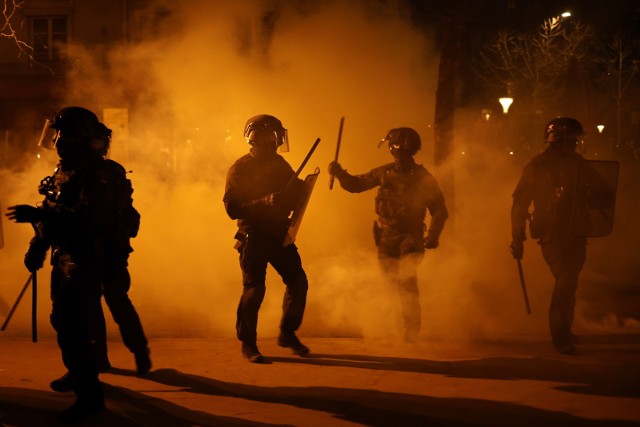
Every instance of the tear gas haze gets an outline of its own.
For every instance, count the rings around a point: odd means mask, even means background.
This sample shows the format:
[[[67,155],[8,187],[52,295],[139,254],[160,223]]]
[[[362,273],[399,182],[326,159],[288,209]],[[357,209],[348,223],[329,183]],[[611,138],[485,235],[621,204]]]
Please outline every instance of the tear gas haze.
[[[339,162],[351,173],[362,173],[393,160],[387,149],[376,146],[390,128],[412,126],[422,136],[423,146],[415,158],[440,179],[433,162],[433,111],[439,55],[430,36],[414,27],[399,14],[358,1],[304,2],[304,8],[294,2],[271,3],[258,1],[168,2],[166,24],[153,40],[121,46],[107,52],[108,65],[97,59],[95,51],[77,45],[70,48],[74,69],[65,105],[82,105],[102,115],[103,108],[128,108],[127,137],[115,127],[110,156],[124,165],[134,186],[134,204],[142,215],[140,234],[132,242],[130,294],[149,336],[235,336],[235,313],[241,293],[241,274],[234,245],[235,223],[226,216],[222,200],[227,169],[250,148],[242,136],[245,119],[260,113],[276,115],[288,130],[292,151],[283,155],[295,171],[317,136],[323,139],[301,176],[318,167],[322,170],[296,242],[309,280],[308,306],[299,336],[358,335],[374,339],[392,339],[401,335],[400,309],[396,294],[381,281],[372,235],[375,190],[350,195],[337,184],[329,191],[327,165],[333,159],[340,116],[346,116]],[[553,282],[534,242],[526,242],[525,265],[534,315],[526,317],[514,262],[507,250],[510,239],[509,217],[511,194],[522,167],[489,147],[476,154],[471,168],[468,158],[455,156],[455,211],[450,212],[456,230],[446,225],[439,249],[427,252],[419,270],[424,335],[432,339],[497,339],[522,333],[537,333],[546,338],[546,312]],[[1,263],[2,298],[10,304],[28,275],[21,262],[32,232],[29,226],[5,223]],[[17,175],[2,174],[2,206],[38,202],[37,183],[54,169],[55,159],[48,155]],[[259,337],[277,336],[284,285],[270,266],[267,275],[267,294],[260,313]],[[16,315],[8,334],[26,333],[29,323],[26,303]],[[455,138],[474,138],[472,125],[458,119]],[[45,325],[50,307],[47,292],[40,292],[40,320]],[[40,270],[44,279],[49,269]]]

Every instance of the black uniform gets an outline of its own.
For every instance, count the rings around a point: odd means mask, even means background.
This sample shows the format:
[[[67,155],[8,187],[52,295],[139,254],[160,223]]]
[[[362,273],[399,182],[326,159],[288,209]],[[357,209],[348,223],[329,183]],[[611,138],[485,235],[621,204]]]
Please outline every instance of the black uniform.
[[[48,193],[43,205],[43,220],[36,224],[40,237],[52,245],[52,271],[51,290],[52,304],[51,323],[56,331],[64,362],[73,381],[73,389],[81,400],[85,395],[89,399],[102,400],[102,394],[92,344],[93,333],[91,326],[97,313],[101,312],[100,299],[103,280],[111,275],[114,267],[121,263],[128,253],[128,242],[121,237],[124,219],[119,211],[120,199],[117,182],[119,169],[115,168],[113,162],[94,157],[68,171],[59,166],[49,181],[48,188],[41,189]]]
[[[117,207],[119,222],[117,233],[118,245],[114,248],[109,265],[101,276],[102,294],[115,322],[118,326],[125,346],[134,354],[138,373],[142,374],[147,372],[151,367],[148,344],[140,319],[128,295],[131,283],[131,279],[128,269],[128,257],[131,252],[130,239],[136,236],[139,228],[140,216],[132,204],[131,196],[133,192],[130,180],[126,178],[126,171],[122,166],[108,158],[105,162],[105,171],[117,189]],[[100,310],[96,312],[95,323],[92,328],[93,332],[94,350],[97,365],[99,370],[107,370],[110,366],[107,354],[106,323],[101,305]]]
[[[289,214],[291,210],[269,202],[269,195],[284,191],[290,182],[287,191],[291,193],[290,199],[296,199],[295,195],[300,193],[302,181],[296,177],[291,184],[294,172],[290,165],[277,153],[260,154],[253,147],[250,152],[236,161],[228,171],[225,192],[223,199],[227,213],[233,219],[237,219],[239,230],[237,235],[240,266],[242,271],[243,291],[237,310],[236,330],[238,339],[246,343],[256,343],[257,333],[258,312],[265,294],[266,265],[270,263],[281,276],[286,287],[283,303],[283,311],[280,328],[282,334],[293,334],[301,325],[306,303],[308,283],[297,248],[294,243],[283,248],[283,243],[289,224]]]
[[[427,209],[431,216],[428,235],[437,241],[447,219],[448,213],[443,195],[435,178],[422,165],[418,165],[411,159],[408,165],[401,167],[396,163],[390,163],[376,168],[365,174],[353,176],[344,171],[337,176],[342,187],[349,192],[357,193],[380,186],[375,201],[375,210],[378,218],[374,225],[374,237],[382,269],[399,290],[403,308],[406,339],[410,341],[416,338],[421,326],[421,314],[417,281],[417,265],[421,262],[425,248],[424,244],[425,218]]]
[[[130,286],[130,276],[128,270],[128,256],[132,250],[129,244],[130,237],[135,237],[139,224],[139,215],[132,205],[132,189],[124,168],[113,160],[95,159],[79,172],[77,171],[63,172],[59,167],[52,177],[44,180],[40,191],[47,196],[44,203],[45,209],[52,210],[58,209],[63,191],[68,192],[70,177],[75,177],[76,186],[83,185],[79,180],[93,179],[113,188],[113,198],[100,201],[110,205],[104,215],[114,214],[115,222],[109,225],[108,238],[98,243],[102,253],[100,262],[95,265],[95,274],[99,289],[98,301],[88,313],[89,326],[96,367],[99,371],[106,371],[111,367],[107,354],[105,317],[99,299],[103,295],[116,323],[119,327],[125,345],[135,355],[139,374],[150,370],[148,343],[138,315],[127,294]],[[52,294],[53,306],[52,323],[56,331],[59,326],[56,302],[61,291],[61,276],[58,271],[53,271]],[[57,381],[54,388],[60,392],[70,387],[68,377],[63,377],[62,381]],[[39,240],[47,240],[36,237],[29,252],[34,253],[42,250]],[[54,251],[52,260],[55,270],[60,261],[56,258],[60,255]],[[84,178],[76,178],[80,173],[87,174]],[[89,172],[85,168],[96,168]],[[81,193],[87,192],[82,188]]]
[[[573,320],[579,274],[583,267],[586,257],[586,238],[571,236],[570,225],[577,173],[583,157],[575,152],[568,152],[556,144],[551,144],[544,152],[534,157],[525,167],[521,178],[513,194],[513,203],[511,212],[512,224],[512,237],[514,242],[521,242],[525,240],[526,221],[529,217],[528,209],[532,201],[534,208],[530,224],[530,234],[541,246],[543,256],[555,280],[554,288],[549,311],[549,325],[553,343],[556,348],[571,348],[571,328]]]

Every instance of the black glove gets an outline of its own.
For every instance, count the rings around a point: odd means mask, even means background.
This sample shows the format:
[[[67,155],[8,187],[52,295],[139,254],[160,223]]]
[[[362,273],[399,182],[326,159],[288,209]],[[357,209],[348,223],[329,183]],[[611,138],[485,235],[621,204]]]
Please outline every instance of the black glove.
[[[439,239],[435,236],[431,234],[428,234],[425,239],[424,242],[424,247],[427,249],[434,249],[438,247],[439,243]]]
[[[7,208],[8,213],[6,215],[9,219],[18,223],[35,223],[41,221],[43,218],[43,211],[35,207],[28,205],[16,205]]]
[[[522,241],[512,241],[510,245],[509,250],[512,255],[514,259],[518,260],[522,259],[524,251],[524,246]]]
[[[333,161],[329,163],[328,170],[329,174],[334,176],[339,179],[346,172],[338,162]]]
[[[38,270],[43,267],[49,245],[43,238],[35,237],[31,240],[29,248],[24,258],[24,264],[29,271],[34,272]]]
[[[292,211],[298,206],[300,198],[302,197],[304,190],[304,183],[299,180],[295,180],[288,184],[282,191],[274,193],[268,196],[272,206],[278,207],[288,211]]]

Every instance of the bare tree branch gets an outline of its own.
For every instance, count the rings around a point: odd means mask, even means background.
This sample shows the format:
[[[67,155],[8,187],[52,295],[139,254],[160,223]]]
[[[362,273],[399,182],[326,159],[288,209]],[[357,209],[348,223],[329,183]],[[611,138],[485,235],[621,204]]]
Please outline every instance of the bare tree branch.
[[[523,33],[512,31],[502,31],[479,52],[475,68],[478,76],[488,87],[496,91],[504,92],[507,88],[511,88],[519,99],[529,102],[535,110],[550,101],[556,93],[554,89],[561,78],[565,77],[571,60],[584,61],[591,36],[591,28],[576,21],[569,23],[558,17],[546,19],[535,32]]]
[[[19,38],[13,26],[12,21],[16,13],[22,6],[24,2],[16,2],[16,0],[3,0],[3,6],[2,19],[0,31],[0,37],[10,39],[15,44],[18,51],[18,57],[25,55],[28,59],[29,63],[33,63],[36,62],[33,56],[33,48],[28,44]]]

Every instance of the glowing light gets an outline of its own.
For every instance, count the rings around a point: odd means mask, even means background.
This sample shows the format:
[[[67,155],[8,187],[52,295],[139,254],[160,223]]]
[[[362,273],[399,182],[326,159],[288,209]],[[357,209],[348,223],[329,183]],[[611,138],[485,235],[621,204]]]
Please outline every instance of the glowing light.
[[[599,133],[602,133],[605,127],[606,126],[599,124],[601,125],[598,125],[596,126],[598,130]]]
[[[503,97],[498,99],[503,109],[503,113],[506,114],[507,114],[510,107],[513,102],[513,98],[509,97]]]
[[[572,15],[570,11],[566,11],[561,14],[561,17],[566,18],[571,17]]]
[[[511,151],[510,150],[509,155],[514,155],[514,153],[515,152]]]

